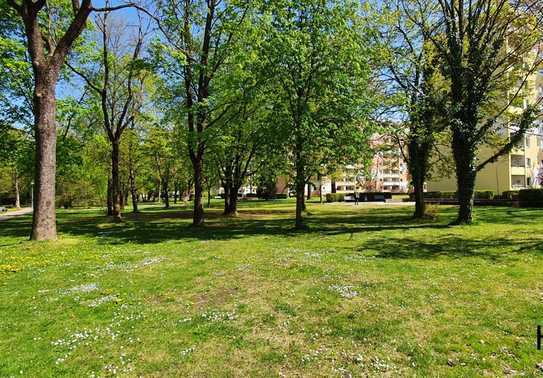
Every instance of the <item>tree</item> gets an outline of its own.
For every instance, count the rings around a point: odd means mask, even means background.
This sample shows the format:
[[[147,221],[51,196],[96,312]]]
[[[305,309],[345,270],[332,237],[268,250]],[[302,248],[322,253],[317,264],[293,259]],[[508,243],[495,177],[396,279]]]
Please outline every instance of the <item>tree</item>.
[[[276,100],[273,111],[277,114],[277,121],[282,128],[293,164],[296,195],[296,229],[305,229],[302,214],[305,208],[304,186],[318,170],[321,164],[315,157],[319,151],[339,146],[338,137],[350,145],[364,146],[360,136],[368,134],[364,119],[368,104],[369,62],[371,51],[367,43],[359,15],[361,11],[355,2],[346,0],[331,3],[320,0],[283,0],[270,2],[264,15],[265,40],[262,47],[262,55],[268,63],[265,68],[270,74],[276,84],[273,90]]]
[[[102,16],[97,18],[97,27],[99,31],[102,45],[100,55],[101,62],[98,72],[92,72],[93,69],[77,68],[68,63],[69,68],[82,78],[88,86],[92,90],[99,96],[99,101],[103,119],[103,127],[111,145],[111,186],[109,191],[111,195],[111,215],[115,220],[120,221],[123,202],[120,175],[120,149],[123,133],[132,124],[137,110],[141,105],[141,101],[137,101],[138,86],[143,87],[144,76],[142,73],[144,66],[141,53],[145,35],[140,21],[130,54],[125,52],[126,44],[123,25],[114,23],[109,18],[110,12],[105,11]]]
[[[160,188],[159,195],[164,204],[165,208],[169,208],[170,204],[169,200],[172,181],[174,177],[175,166],[178,162],[178,158],[174,142],[174,130],[173,125],[161,122],[150,127],[147,134],[145,144],[147,153],[151,158],[153,168],[156,173]]]
[[[450,95],[446,114],[452,135],[451,145],[456,168],[459,210],[455,224],[471,224],[476,173],[511,150],[532,126],[537,114],[537,103],[528,103],[517,115],[513,115],[516,100],[523,95],[529,78],[541,63],[540,51],[541,29],[543,15],[536,2],[521,0],[481,0],[465,2],[457,0],[439,0],[430,17],[421,20],[409,14],[410,19],[421,28],[425,38],[432,43],[439,58],[443,62],[442,74],[450,84]],[[510,131],[509,140],[485,161],[477,161],[478,150],[488,137],[500,127]],[[508,113],[513,117],[513,121],[503,120]]]
[[[446,122],[443,116],[448,86],[440,75],[439,68],[442,63],[436,56],[431,43],[427,43],[422,32],[414,26],[409,17],[411,14],[408,10],[416,6],[423,8],[424,12],[413,12],[413,17],[429,17],[427,9],[432,7],[429,2],[417,2],[415,6],[410,0],[399,0],[390,10],[393,18],[382,34],[386,50],[383,76],[384,76],[386,102],[393,109],[394,117],[398,118],[397,112],[400,112],[401,123],[389,122],[388,132],[396,139],[408,168],[414,193],[415,205],[414,218],[425,218],[424,186],[430,170],[432,153],[435,148],[436,136],[446,128]]]
[[[12,189],[15,196],[14,199],[14,205],[17,209],[21,207],[21,191],[22,179],[27,172],[31,172],[31,168],[29,166],[32,161],[30,154],[30,144],[31,142],[29,136],[22,130],[11,128],[5,132],[0,140],[0,166],[7,168],[11,177]]]
[[[204,212],[202,203],[204,159],[210,131],[227,113],[229,105],[214,100],[213,84],[217,76],[227,74],[227,70],[223,70],[225,63],[230,55],[232,45],[238,42],[238,38],[242,33],[246,15],[249,9],[250,1],[192,0],[179,1],[165,0],[159,2],[157,19],[164,38],[161,48],[162,54],[161,66],[165,68],[164,74],[171,80],[172,74],[181,81],[183,90],[179,95],[185,120],[188,152],[193,168],[194,202],[193,226],[201,226],[204,221]]]
[[[33,222],[31,240],[51,240],[56,238],[55,187],[56,161],[56,126],[55,122],[56,104],[55,90],[63,64],[74,43],[86,26],[86,21],[93,10],[103,11],[92,7],[92,0],[72,1],[71,18],[56,19],[55,22],[40,22],[53,13],[44,9],[50,10],[45,0],[5,0],[15,10],[23,22],[27,48],[32,66],[34,90],[33,101],[34,130],[36,143],[34,201]],[[51,30],[52,26],[63,30]]]

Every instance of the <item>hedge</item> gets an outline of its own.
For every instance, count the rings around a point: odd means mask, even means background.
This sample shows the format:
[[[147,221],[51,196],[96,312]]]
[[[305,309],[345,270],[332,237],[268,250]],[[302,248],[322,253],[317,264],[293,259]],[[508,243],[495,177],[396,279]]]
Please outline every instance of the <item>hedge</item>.
[[[342,193],[329,193],[327,194],[326,195],[326,202],[330,203],[333,202],[343,202],[345,198],[345,195]]]
[[[519,195],[519,191],[517,190],[513,190],[511,191],[506,191],[502,192],[501,196],[498,196],[502,199],[513,200],[518,200]]]
[[[493,191],[487,190],[483,190],[485,191],[475,191],[475,199],[479,199],[490,200],[494,198],[495,197],[495,193]]]
[[[519,191],[518,200],[519,198],[519,205],[522,207],[543,207],[543,189],[524,189]]]

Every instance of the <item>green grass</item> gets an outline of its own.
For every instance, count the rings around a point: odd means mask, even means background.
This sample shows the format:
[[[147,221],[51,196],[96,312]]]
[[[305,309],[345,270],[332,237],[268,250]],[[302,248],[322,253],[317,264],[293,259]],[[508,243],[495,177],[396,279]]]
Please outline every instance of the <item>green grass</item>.
[[[127,376],[393,376],[461,376],[514,374],[538,375],[537,363],[543,361],[543,351],[535,350],[535,326],[543,320],[543,211],[534,209],[476,208],[477,224],[467,227],[448,227],[456,212],[452,207],[439,207],[437,220],[416,222],[409,219],[411,208],[400,206],[356,207],[343,204],[308,204],[308,232],[292,231],[294,210],[292,201],[242,202],[239,219],[221,218],[218,201],[209,212],[205,228],[190,228],[190,209],[147,207],[138,215],[128,215],[122,224],[111,223],[99,210],[59,211],[59,242],[34,243],[27,241],[31,217],[27,216],[1,222],[0,226],[0,376],[105,376],[115,374]]]

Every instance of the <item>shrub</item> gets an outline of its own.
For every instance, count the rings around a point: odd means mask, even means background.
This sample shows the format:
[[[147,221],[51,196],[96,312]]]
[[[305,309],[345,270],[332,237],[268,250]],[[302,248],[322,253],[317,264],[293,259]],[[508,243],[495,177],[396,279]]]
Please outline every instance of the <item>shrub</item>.
[[[343,202],[345,198],[343,197],[345,197],[343,193],[330,193],[326,194],[326,202],[330,203],[333,202]]]
[[[477,199],[490,200],[494,198],[495,194],[494,192],[489,190],[484,190],[486,191],[475,191],[475,199]]]
[[[456,192],[441,192],[441,197],[439,198],[446,199],[457,199],[457,195]]]
[[[499,196],[501,199],[510,200],[518,200],[519,195],[519,191],[518,190],[514,190],[512,191],[505,191]]]
[[[524,189],[519,191],[518,197],[520,206],[523,207],[543,207],[543,189]]]
[[[275,198],[280,199],[287,199],[288,197],[286,193],[279,193],[275,195]]]

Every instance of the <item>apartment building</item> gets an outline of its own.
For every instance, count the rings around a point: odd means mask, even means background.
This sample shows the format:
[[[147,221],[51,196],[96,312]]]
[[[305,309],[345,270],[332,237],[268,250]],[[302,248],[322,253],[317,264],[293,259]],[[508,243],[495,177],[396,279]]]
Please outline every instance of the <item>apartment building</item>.
[[[348,165],[342,168],[340,172],[332,177],[324,177],[322,180],[322,189],[323,194],[332,193],[335,185],[335,192],[341,193],[364,192],[380,192],[407,193],[409,188],[409,179],[407,167],[400,150],[395,141],[389,138],[376,135],[371,141],[372,148],[376,151],[369,168],[355,165]],[[316,194],[319,194],[320,183],[315,179],[311,183],[316,189]]]
[[[542,178],[543,166],[543,124],[541,120],[536,127],[525,135],[524,139],[508,154],[500,157],[497,162],[489,164],[477,174],[475,190],[491,190],[498,194],[511,190],[517,190],[527,188],[537,188],[543,186]],[[543,96],[543,69],[529,78],[527,85],[526,95],[524,96],[522,105],[511,110],[513,112],[519,112],[530,102],[536,101]],[[456,191],[457,187],[454,166],[451,166],[448,172],[441,172],[427,183],[428,191]],[[489,146],[482,146],[480,150],[478,160],[483,161],[493,155],[496,149]],[[502,127],[503,136],[508,137],[512,131],[509,127]]]

